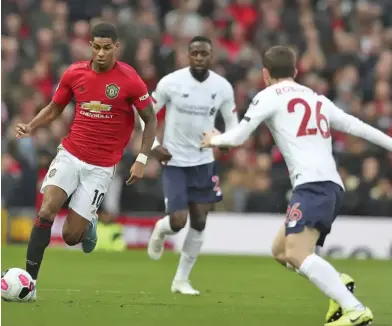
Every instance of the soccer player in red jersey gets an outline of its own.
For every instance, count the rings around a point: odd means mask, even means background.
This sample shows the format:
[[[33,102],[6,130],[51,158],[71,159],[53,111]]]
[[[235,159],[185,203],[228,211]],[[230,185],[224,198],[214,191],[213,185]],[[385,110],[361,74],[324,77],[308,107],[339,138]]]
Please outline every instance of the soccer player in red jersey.
[[[68,135],[59,147],[57,155],[53,161],[42,185],[43,201],[32,231],[27,251],[26,269],[36,281],[45,250],[50,241],[51,227],[56,216],[68,197],[72,196],[69,206],[70,210],[63,228],[63,239],[71,247],[81,242],[83,251],[89,254],[95,247],[97,239],[96,231],[97,217],[96,212],[108,189],[115,171],[115,166],[120,160],[134,128],[135,116],[134,107],[145,123],[141,150],[130,170],[130,177],[126,184],[131,184],[143,177],[145,165],[156,134],[156,116],[145,84],[133,68],[115,59],[119,44],[115,27],[107,23],[100,23],[93,28],[91,45],[92,51],[92,60],[74,63],[66,70],[50,103],[28,124],[18,124],[16,128],[16,136],[20,138],[29,136],[36,130],[49,124],[60,116],[65,106],[74,98],[76,103],[75,116]],[[36,292],[32,300],[36,300]]]

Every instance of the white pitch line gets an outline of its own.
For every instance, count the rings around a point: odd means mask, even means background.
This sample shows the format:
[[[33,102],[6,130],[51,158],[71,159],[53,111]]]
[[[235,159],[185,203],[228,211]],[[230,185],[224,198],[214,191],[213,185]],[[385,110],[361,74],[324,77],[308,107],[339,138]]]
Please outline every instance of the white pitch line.
[[[41,291],[44,292],[79,292],[82,290],[78,289],[59,289],[53,288],[55,289],[39,289],[40,293]]]
[[[55,289],[38,289],[38,292],[78,292],[82,292],[82,290],[78,289],[59,289],[53,288]],[[99,293],[116,294],[122,294],[120,293],[126,294],[124,293],[133,294],[137,294],[134,292],[127,292],[115,290],[96,290],[95,293]],[[145,292],[141,292],[138,294],[145,294]],[[83,292],[92,292],[87,290]]]

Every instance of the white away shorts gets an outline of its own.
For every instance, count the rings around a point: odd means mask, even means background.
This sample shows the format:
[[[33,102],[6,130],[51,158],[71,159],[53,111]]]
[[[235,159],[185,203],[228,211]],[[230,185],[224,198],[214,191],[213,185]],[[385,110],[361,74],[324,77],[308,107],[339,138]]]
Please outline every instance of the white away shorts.
[[[103,200],[106,193],[109,188],[115,172],[115,166],[109,167],[102,167],[89,164],[82,161],[77,158],[60,146],[58,153],[52,162],[42,184],[41,193],[44,193],[44,188],[49,185],[57,186],[65,191],[69,197],[73,195],[70,202],[69,207],[78,214],[90,221],[96,216],[96,212]]]

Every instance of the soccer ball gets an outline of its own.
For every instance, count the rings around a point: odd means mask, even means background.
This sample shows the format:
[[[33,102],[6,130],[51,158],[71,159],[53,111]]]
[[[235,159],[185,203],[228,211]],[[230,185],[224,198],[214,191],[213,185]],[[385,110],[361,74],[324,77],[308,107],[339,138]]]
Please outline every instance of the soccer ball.
[[[2,300],[7,301],[28,301],[32,297],[35,285],[32,278],[29,273],[22,269],[18,268],[11,268],[2,273],[1,278],[1,296]]]

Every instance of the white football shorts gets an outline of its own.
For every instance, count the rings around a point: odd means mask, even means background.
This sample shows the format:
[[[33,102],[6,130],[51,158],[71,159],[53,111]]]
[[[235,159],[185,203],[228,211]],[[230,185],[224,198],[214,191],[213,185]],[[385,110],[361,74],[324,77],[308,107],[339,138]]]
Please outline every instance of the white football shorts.
[[[102,167],[89,164],[80,160],[60,146],[58,153],[52,162],[42,184],[41,193],[43,193],[46,186],[51,185],[57,186],[65,191],[69,197],[73,195],[68,207],[86,219],[90,221],[96,216],[96,212],[103,200],[106,193],[109,188],[115,172],[115,166],[109,167]]]

